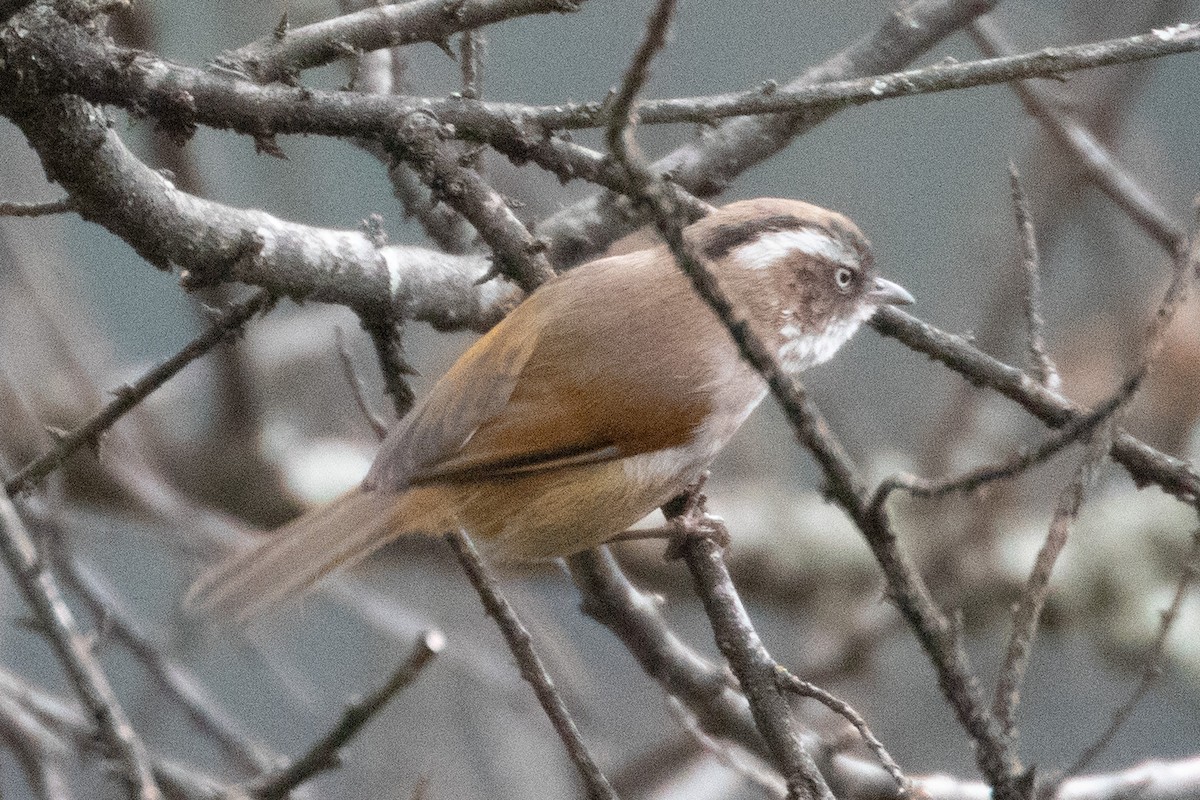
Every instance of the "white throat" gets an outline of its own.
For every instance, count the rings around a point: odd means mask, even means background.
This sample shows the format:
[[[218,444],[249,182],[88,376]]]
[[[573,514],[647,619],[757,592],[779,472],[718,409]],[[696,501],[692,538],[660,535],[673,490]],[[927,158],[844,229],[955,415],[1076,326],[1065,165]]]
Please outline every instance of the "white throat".
[[[790,375],[795,375],[810,367],[826,362],[850,339],[864,321],[870,318],[878,308],[872,304],[863,304],[852,316],[831,322],[822,332],[805,332],[793,323],[785,324],[780,330],[783,342],[778,351],[777,355],[781,368]]]

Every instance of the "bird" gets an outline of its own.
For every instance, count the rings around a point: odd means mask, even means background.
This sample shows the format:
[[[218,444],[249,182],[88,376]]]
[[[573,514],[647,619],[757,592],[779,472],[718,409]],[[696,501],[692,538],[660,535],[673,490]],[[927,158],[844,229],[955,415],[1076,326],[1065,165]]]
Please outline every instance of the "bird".
[[[697,293],[664,243],[598,259],[555,276],[533,292],[461,356],[408,415],[393,424],[362,484],[328,505],[306,513],[204,573],[191,588],[184,605],[199,612],[248,619],[309,588],[332,570],[353,564],[402,535],[466,531],[488,560],[526,562],[566,556],[604,543],[679,494],[701,475],[768,391],[764,379],[742,357],[728,329]],[[878,275],[868,241],[849,217],[799,200],[761,198],[728,203],[683,229],[684,238],[710,270],[725,295],[789,378],[829,359],[880,306],[913,303],[905,288]]]

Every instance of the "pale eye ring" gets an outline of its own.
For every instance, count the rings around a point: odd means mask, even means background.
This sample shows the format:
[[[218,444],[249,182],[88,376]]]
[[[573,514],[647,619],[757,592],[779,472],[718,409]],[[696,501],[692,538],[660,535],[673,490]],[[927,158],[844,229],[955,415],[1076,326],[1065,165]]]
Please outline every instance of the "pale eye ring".
[[[852,282],[854,277],[854,273],[849,267],[841,267],[836,271],[834,276],[837,287],[841,290],[846,290]]]

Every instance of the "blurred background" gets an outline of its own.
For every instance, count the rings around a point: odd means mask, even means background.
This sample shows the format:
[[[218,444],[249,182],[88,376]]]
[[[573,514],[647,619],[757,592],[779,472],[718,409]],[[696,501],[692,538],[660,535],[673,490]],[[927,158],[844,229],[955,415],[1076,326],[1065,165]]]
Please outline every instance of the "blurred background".
[[[422,784],[427,797],[562,797],[576,794],[574,771],[465,579],[442,542],[403,542],[307,600],[259,622],[244,636],[199,632],[179,618],[181,592],[239,529],[268,528],[356,483],[376,446],[339,367],[335,330],[340,329],[373,404],[388,410],[370,341],[346,308],[284,303],[233,344],[192,365],[108,434],[98,453],[79,453],[32,498],[31,518],[45,541],[70,557],[73,606],[88,618],[87,596],[109,597],[239,730],[279,754],[298,754],[333,722],[349,698],[381,684],[422,629],[446,632],[447,651],[353,743],[342,767],[313,783],[314,795],[338,797],[410,796]],[[1010,159],[1023,174],[1043,255],[1044,310],[1050,351],[1062,370],[1064,394],[1086,405],[1107,397],[1136,366],[1144,331],[1171,274],[1165,253],[1085,179],[1004,86],[875,103],[843,111],[739,179],[719,201],[759,196],[798,197],[848,213],[872,239],[881,269],[918,297],[912,312],[1012,363],[1024,365],[1019,248],[1007,173]],[[819,473],[768,400],[716,464],[707,492],[734,535],[729,561],[765,642],[777,659],[855,705],[908,773],[975,777],[971,747],[939,695],[930,665],[889,603],[871,554],[840,511],[822,500]],[[0,220],[0,456],[8,474],[50,445],[45,426],[73,428],[105,402],[106,392],[180,349],[207,321],[202,306],[241,296],[236,288],[191,296],[104,229],[70,216]],[[1133,691],[1187,557],[1195,513],[1154,488],[1137,490],[1122,469],[1106,466],[1061,559],[1019,713],[1023,758],[1049,772],[1069,766]],[[503,575],[592,748],[627,797],[759,797],[764,791],[702,750],[669,700],[608,631],[580,614],[578,593],[561,570],[549,564]],[[900,470],[936,477],[999,459],[1041,440],[1043,428],[1010,403],[868,329],[805,383],[856,460],[874,480]],[[963,611],[970,653],[989,681],[1007,640],[1010,610],[1080,453],[1076,447],[1024,477],[962,500],[897,502],[897,525],[941,603]],[[201,129],[182,151],[156,135],[152,124],[115,114],[123,136],[147,162],[174,172],[183,187],[212,199],[323,227],[354,228],[377,213],[391,241],[429,245],[420,225],[405,217],[380,162],[352,143],[315,138],[280,138],[287,161],[256,153],[252,139]],[[732,4],[694,0],[683,5],[670,46],[656,62],[648,97],[709,94],[786,81],[878,26],[893,6],[873,2]],[[1079,73],[1049,86],[1061,107],[1089,125],[1181,225],[1190,226],[1200,175],[1194,108],[1200,97],[1200,59],[1187,55]],[[483,97],[533,103],[599,99],[620,80],[650,6],[592,0],[576,14],[526,18],[487,28]],[[113,20],[117,39],[196,66],[273,29],[284,12],[293,26],[338,14],[335,2],[145,2]],[[1192,591],[1167,646],[1164,674],[1092,770],[1108,770],[1200,752],[1200,601]],[[155,750],[229,780],[248,768],[190,718],[118,632],[102,634],[100,654],[141,734]],[[1160,365],[1123,420],[1130,431],[1177,457],[1198,456],[1200,309],[1193,300],[1173,325]],[[1196,2],[1007,2],[995,16],[1020,51],[1128,35],[1197,17]],[[617,555],[691,645],[715,658],[711,634],[682,564],[661,560],[661,544],[621,546]],[[482,168],[530,225],[596,190],[485,153]],[[49,649],[36,633],[13,623],[0,635],[0,670],[55,694],[71,694]],[[0,120],[0,201],[58,198],[17,129]],[[472,337],[409,325],[404,341],[419,396],[458,356]],[[460,89],[459,66],[433,45],[404,47],[403,79],[414,94],[441,95]],[[641,144],[656,156],[697,135],[692,125],[640,129]],[[11,752],[0,752],[0,790],[8,797],[31,796]],[[969,37],[957,34],[919,62],[980,57]],[[305,84],[334,88],[349,80],[345,65],[304,73]],[[28,612],[7,582],[3,606],[16,624]],[[803,715],[816,729],[841,729],[805,706]],[[582,131],[575,140],[600,148],[599,136]]]

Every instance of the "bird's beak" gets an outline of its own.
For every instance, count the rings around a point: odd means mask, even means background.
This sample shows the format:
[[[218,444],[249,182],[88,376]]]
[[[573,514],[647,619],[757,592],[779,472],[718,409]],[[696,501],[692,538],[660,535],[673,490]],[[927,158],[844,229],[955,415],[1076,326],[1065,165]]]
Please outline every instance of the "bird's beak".
[[[915,302],[913,296],[900,285],[878,276],[874,281],[874,286],[868,293],[868,298],[879,305],[907,305]]]

